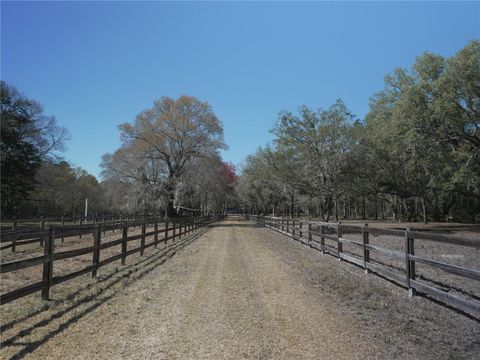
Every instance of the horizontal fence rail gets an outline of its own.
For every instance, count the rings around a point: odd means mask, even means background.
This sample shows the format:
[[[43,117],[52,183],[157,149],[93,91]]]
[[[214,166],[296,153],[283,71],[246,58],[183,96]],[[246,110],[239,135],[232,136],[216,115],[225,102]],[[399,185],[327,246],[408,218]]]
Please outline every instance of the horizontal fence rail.
[[[360,225],[307,221],[300,221],[295,219],[276,217],[252,215],[246,215],[246,218],[254,221],[258,224],[288,236],[312,248],[319,250],[323,254],[328,254],[356,265],[364,269],[366,273],[373,272],[408,289],[410,297],[417,293],[423,294],[480,319],[480,303],[478,299],[460,297],[421,281],[416,272],[416,264],[422,264],[461,277],[480,281],[480,268],[467,268],[415,255],[415,242],[430,241],[480,250],[480,239],[469,238],[417,231],[392,229],[385,229]],[[370,244],[370,235],[391,235],[403,238],[404,243],[403,251],[393,250]],[[404,263],[403,271],[399,272],[384,264],[371,261],[370,254],[375,253]],[[361,256],[346,254],[343,250],[343,245],[350,245],[356,247],[360,250]],[[360,234],[361,241],[344,238],[344,234],[348,232]]]
[[[59,226],[71,225],[75,226],[88,224],[92,225],[99,224],[115,224],[129,222],[136,222],[147,221],[152,222],[159,218],[153,215],[123,215],[119,216],[111,215],[102,215],[100,216],[80,216],[70,217],[66,216],[56,217],[45,217],[25,219],[17,218],[5,219],[1,219],[0,230],[1,234],[21,229],[47,229],[50,225]]]
[[[0,244],[9,243],[1,248],[11,247],[14,252],[16,246],[35,243],[39,243],[43,248],[43,255],[22,260],[4,263],[0,263],[0,273],[3,274],[35,266],[42,265],[42,280],[36,283],[16,289],[0,295],[0,306],[38,291],[42,291],[42,299],[48,300],[51,287],[90,272],[96,278],[98,269],[114,261],[121,260],[121,264],[125,266],[125,261],[128,256],[137,253],[143,256],[144,250],[152,246],[156,248],[161,241],[166,245],[169,240],[180,239],[223,218],[223,214],[217,216],[172,219],[167,221],[162,221],[154,219],[132,221],[121,223],[99,224],[90,224],[74,226],[51,226],[47,229],[21,230],[2,232]],[[53,270],[55,261],[71,258],[92,253],[92,263],[80,270],[64,275],[53,277]],[[89,246],[78,249],[55,252],[55,243],[67,237],[87,235],[93,235],[93,243]],[[121,249],[119,253],[108,258],[100,260],[101,250],[109,248],[120,245]],[[102,242],[102,234],[117,230],[121,230],[117,239]],[[140,246],[129,250],[127,244],[135,240],[140,242]],[[141,228],[140,234],[129,234],[129,229]],[[153,241],[145,242],[148,237],[153,237]],[[145,231],[153,226],[153,231]],[[159,224],[163,224],[163,228],[159,228]]]

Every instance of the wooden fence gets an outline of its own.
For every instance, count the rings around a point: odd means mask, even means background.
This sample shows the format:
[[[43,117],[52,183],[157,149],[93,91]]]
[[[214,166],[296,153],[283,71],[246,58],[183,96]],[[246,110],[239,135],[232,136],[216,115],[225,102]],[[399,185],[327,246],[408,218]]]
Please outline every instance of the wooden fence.
[[[102,225],[129,222],[134,222],[146,220],[147,221],[153,221],[157,218],[152,215],[136,215],[107,215],[91,216],[87,217],[83,216],[69,217],[70,216],[52,217],[26,218],[25,219],[19,218],[2,219],[0,226],[1,231],[16,230],[29,228],[31,229],[36,228],[45,229],[52,225],[58,226],[73,225],[100,224],[104,224]]]
[[[2,274],[43,264],[42,281],[10,291],[0,295],[0,304],[2,305],[30,294],[41,291],[43,300],[48,300],[51,287],[90,272],[94,278],[99,268],[117,260],[121,260],[121,264],[125,266],[125,260],[128,256],[139,252],[143,256],[144,250],[152,246],[157,247],[160,242],[166,243],[170,238],[174,241],[183,235],[187,235],[222,218],[222,215],[208,217],[181,219],[176,219],[168,221],[142,221],[106,224],[91,224],[79,226],[51,226],[47,229],[21,230],[16,231],[2,232],[0,244],[9,243],[2,248],[10,247],[13,251],[16,246],[37,243],[43,246],[43,255],[23,260],[0,264],[0,273]],[[71,258],[92,253],[92,264],[80,270],[61,276],[53,277],[54,261]],[[80,236],[93,233],[93,245],[79,249],[55,252],[55,242],[66,237]],[[115,255],[100,261],[101,250],[109,248],[121,245],[121,251]],[[121,230],[121,237],[107,242],[102,242],[102,232]],[[135,240],[140,240],[140,247],[127,250],[127,244]],[[129,229],[141,226],[141,233],[133,235],[128,235]],[[149,232],[145,232],[148,226],[153,226],[154,230]],[[147,237],[153,237],[153,241],[146,243]],[[159,224],[165,224],[164,228],[159,229]],[[159,238],[160,233],[163,237]]]
[[[417,277],[415,268],[417,263],[429,266],[461,277],[480,281],[480,269],[467,268],[438,261],[415,255],[415,241],[430,241],[464,247],[480,249],[480,239],[467,238],[433,233],[406,230],[374,228],[367,225],[363,226],[337,223],[315,222],[300,221],[287,218],[247,215],[247,218],[253,220],[259,224],[288,236],[302,243],[318,250],[354,264],[362,268],[367,272],[374,272],[408,289],[411,297],[417,292],[426,295],[480,319],[480,301],[460,297],[421,281]],[[392,235],[404,238],[404,252],[384,248],[370,243],[370,234],[381,235]],[[404,272],[395,271],[390,267],[380,263],[371,261],[370,251],[404,263]],[[348,244],[360,249],[362,256],[347,254],[343,251],[343,244]],[[344,232],[354,232],[361,233],[362,242],[344,238]],[[330,240],[330,244],[326,244],[326,240]]]
[[[5,250],[10,248],[14,253],[18,247],[38,242],[43,246],[43,242],[48,233],[48,229],[53,226],[57,229],[61,228],[65,230],[75,231],[79,231],[78,235],[80,238],[85,234],[91,234],[96,225],[100,225],[105,233],[108,230],[114,231],[123,228],[124,223],[130,228],[141,227],[144,223],[148,226],[152,226],[156,223],[162,223],[158,218],[149,216],[138,219],[133,217],[121,218],[114,218],[108,219],[104,217],[102,218],[98,217],[74,219],[67,219],[62,217],[60,222],[58,218],[42,218],[38,226],[32,226],[32,222],[26,223],[26,225],[19,227],[14,222],[14,226],[10,229],[5,229],[0,230],[0,250]],[[180,218],[171,221],[181,222],[187,220],[184,218]],[[63,243],[64,236],[61,237]],[[7,243],[7,245],[2,244]]]

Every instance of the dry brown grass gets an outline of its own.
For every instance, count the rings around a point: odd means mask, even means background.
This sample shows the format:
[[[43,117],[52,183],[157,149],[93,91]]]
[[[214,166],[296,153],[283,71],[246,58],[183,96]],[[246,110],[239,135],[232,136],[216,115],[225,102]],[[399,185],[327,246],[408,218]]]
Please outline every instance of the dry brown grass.
[[[329,298],[332,305],[338,307],[343,313],[353,315],[357,324],[362,327],[362,333],[371,338],[388,349],[387,359],[407,358],[412,359],[478,359],[480,352],[480,322],[420,296],[409,299],[406,290],[373,274],[366,274],[358,267],[329,255],[323,255],[319,252],[291,239],[267,229],[261,229],[264,233],[264,243],[294,269],[301,276],[308,280],[311,285],[318,288]],[[398,250],[402,246],[397,244],[395,239],[383,236],[371,239],[371,243]],[[464,257],[462,263],[472,265],[480,260],[466,250],[461,250]],[[447,244],[446,247],[428,250],[438,255],[453,253]],[[470,283],[464,283],[465,289],[474,294],[479,290]],[[423,276],[438,276],[421,267],[418,272]],[[344,251],[356,252],[353,246],[344,246]],[[388,264],[388,259],[376,257],[372,255],[374,259]],[[451,282],[453,275],[447,274],[445,278]],[[349,234],[344,237],[355,239],[355,234]],[[389,263],[400,267],[405,264]]]
[[[44,303],[34,294],[2,307],[1,358],[31,358],[193,359],[476,359],[480,349],[480,323],[420,297],[408,298],[405,290],[373,275],[366,275],[356,267],[320,253],[283,236],[245,221],[224,221],[194,241],[185,239],[156,252],[150,247],[143,258],[136,256],[128,258],[126,268],[114,263],[100,270],[100,277],[96,280],[87,275],[53,288],[53,301]]]
[[[474,248],[448,244],[444,243],[417,239],[415,242],[415,255],[430,260],[472,269],[480,269],[480,248]],[[475,280],[449,273],[437,268],[428,265],[416,263],[416,270],[417,278],[425,282],[430,285],[464,298],[480,301],[480,282]],[[370,234],[370,244],[378,246],[385,249],[397,251],[401,253],[405,253],[405,241],[404,237]],[[371,261],[385,265],[400,274],[405,274],[405,270],[406,266],[405,261],[396,259],[371,251],[370,256]],[[355,255],[358,259],[363,259],[363,249],[357,246],[349,244],[343,244],[343,252],[350,255]],[[347,233],[343,235],[344,238],[362,242],[362,235],[357,233]],[[326,240],[326,244],[336,248],[336,242],[331,240]],[[453,232],[454,235],[464,235],[464,232]],[[479,235],[471,234],[472,239]]]
[[[119,260],[99,269],[97,279],[92,279],[89,273],[51,288],[51,301],[41,301],[39,292],[4,305],[0,308],[1,314],[1,337],[2,349],[0,353],[0,358],[17,357],[22,357],[28,354],[96,309],[133,283],[140,280],[173,256],[205,231],[201,230],[189,237],[174,241],[170,240],[166,245],[161,243],[158,249],[150,248],[145,251],[144,257],[140,257],[138,253],[128,257],[126,266],[121,266]],[[73,258],[63,262],[59,261],[55,262],[56,272],[61,273],[67,273],[90,264],[92,259],[90,255],[89,260]],[[8,281],[4,281],[2,275],[2,288],[16,288],[24,286],[23,280],[28,277],[30,272],[34,276],[42,276],[32,271],[27,272],[23,270],[4,275],[10,275]],[[80,239],[71,239],[63,244],[60,250],[88,246],[93,238],[84,237]],[[27,250],[28,255],[32,256],[39,251],[38,247]],[[10,257],[18,257],[20,254],[11,254]],[[115,253],[115,248],[106,249]]]

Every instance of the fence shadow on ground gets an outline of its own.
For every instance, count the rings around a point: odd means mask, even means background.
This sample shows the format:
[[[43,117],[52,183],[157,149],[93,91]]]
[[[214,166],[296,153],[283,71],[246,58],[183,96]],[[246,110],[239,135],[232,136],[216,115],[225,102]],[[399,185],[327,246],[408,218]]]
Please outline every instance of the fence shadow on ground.
[[[70,300],[74,300],[77,295],[92,288],[98,288],[92,293],[90,293],[77,300],[71,305],[66,308],[55,311],[48,317],[39,321],[33,325],[25,324],[25,328],[20,328],[16,334],[6,339],[2,343],[2,348],[9,347],[24,347],[15,354],[9,359],[21,359],[42,345],[97,308],[111,299],[126,286],[128,286],[143,278],[156,268],[164,263],[175,255],[179,251],[197,239],[209,229],[208,227],[203,230],[161,249],[154,253],[103,277],[100,276],[97,282],[88,284],[80,289],[70,294],[65,298],[54,302],[54,305],[60,303]],[[21,340],[40,328],[44,327],[85,305],[88,305],[84,310],[65,320],[55,329],[50,331],[38,340],[32,341],[23,341]],[[18,325],[22,326],[22,323],[48,310],[48,305],[38,310],[12,322],[2,325],[1,333]],[[112,288],[122,282],[124,286],[113,289],[113,293],[105,294]]]

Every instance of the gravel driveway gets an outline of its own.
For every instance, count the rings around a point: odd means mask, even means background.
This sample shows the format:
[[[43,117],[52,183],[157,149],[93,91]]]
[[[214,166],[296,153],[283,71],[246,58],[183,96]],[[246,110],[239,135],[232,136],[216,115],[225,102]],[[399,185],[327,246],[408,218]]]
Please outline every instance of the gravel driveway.
[[[414,344],[408,353],[394,353],[382,336],[376,337],[371,333],[389,331],[388,320],[382,325],[382,318],[365,323],[359,320],[360,315],[352,311],[345,311],[343,302],[319,286],[312,286],[312,281],[299,267],[310,267],[311,256],[321,257],[338,268],[349,266],[330,257],[324,257],[310,249],[305,249],[281,236],[242,220],[227,220],[218,224],[166,262],[161,264],[137,281],[132,282],[61,330],[57,331],[32,352],[23,354],[34,358],[91,359],[101,358],[116,359],[364,359],[413,358],[420,354],[431,354],[431,358],[440,358],[432,347],[432,342]],[[298,252],[308,251],[308,257],[296,257],[298,264],[291,264],[291,260],[278,252],[284,252],[287,246]],[[465,319],[469,326],[465,331],[475,339],[479,332],[478,323]],[[348,274],[362,278],[366,274],[346,268]],[[400,332],[388,337],[403,337]],[[274,245],[276,241],[283,244],[277,249]],[[472,344],[467,335],[465,341]]]

